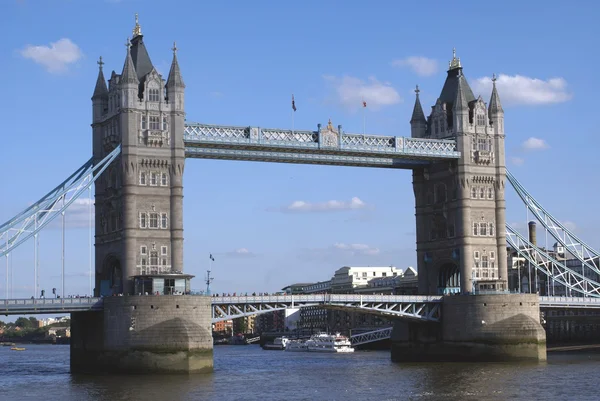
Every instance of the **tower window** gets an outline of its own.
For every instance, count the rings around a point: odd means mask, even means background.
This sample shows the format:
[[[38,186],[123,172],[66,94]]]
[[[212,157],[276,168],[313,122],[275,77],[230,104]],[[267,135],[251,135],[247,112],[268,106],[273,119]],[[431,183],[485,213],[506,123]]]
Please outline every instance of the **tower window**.
[[[149,118],[150,122],[149,126],[150,130],[160,130],[160,120],[158,116],[150,116]]]
[[[479,224],[476,222],[474,222],[473,225],[473,235],[476,236],[478,235],[478,230]]]
[[[142,115],[141,118],[141,129],[143,130],[147,129],[147,119],[146,115]]]
[[[480,257],[480,252],[478,251],[474,251],[474,257],[475,259],[479,259]]]
[[[141,172],[140,175],[140,185],[146,185],[146,174],[145,172]]]
[[[160,100],[159,90],[157,89],[149,89],[148,98],[149,101],[152,102],[159,102]]]
[[[165,266],[167,265],[167,260],[168,259],[164,258],[162,260],[162,265]]]
[[[142,255],[146,255],[147,253],[147,248],[144,244],[144,246],[141,246],[140,249],[140,254]]]
[[[144,268],[147,264],[147,260],[144,256],[142,259],[141,257],[141,264]]]
[[[140,224],[140,228],[146,228],[147,226],[147,218],[146,213],[141,212],[139,216]]]
[[[158,213],[150,213],[149,218],[149,228],[158,228]]]
[[[155,186],[157,185],[157,173],[155,172],[151,172],[150,175],[150,185]]]
[[[161,176],[161,186],[167,186],[168,181],[167,179],[167,175],[166,173],[162,173]]]
[[[161,218],[161,228],[166,229],[168,224],[167,225],[168,221],[167,215],[166,213],[162,213]]]
[[[490,259],[493,260],[495,259],[495,253],[496,252],[492,251],[490,253]]]
[[[167,130],[168,128],[167,117],[163,117],[162,122],[163,127],[162,128],[163,130]]]
[[[166,256],[167,254],[167,246],[162,246],[161,249],[161,255]]]
[[[494,188],[490,187],[488,189],[488,199],[493,199],[493,189]]]
[[[489,235],[492,236],[494,235],[494,225],[493,223],[489,223]]]
[[[158,264],[158,252],[154,251],[152,252],[150,252],[150,265],[153,266],[157,266]]]
[[[480,235],[482,236],[486,236],[487,234],[487,223],[482,222],[481,224],[480,222],[480,228],[479,226],[480,231]]]
[[[484,126],[486,125],[485,120],[485,115],[483,114],[478,114],[477,117],[477,125],[480,126]]]
[[[478,150],[481,151],[490,151],[491,149],[491,145],[490,140],[482,138],[480,139],[478,139]]]
[[[477,189],[476,187],[472,187],[471,193],[471,197],[474,199],[478,198],[477,197]]]
[[[485,189],[486,188],[482,187],[479,189],[480,195],[480,199],[485,199]]]
[[[482,255],[481,262],[481,267],[484,268],[488,268],[488,256],[484,255]]]

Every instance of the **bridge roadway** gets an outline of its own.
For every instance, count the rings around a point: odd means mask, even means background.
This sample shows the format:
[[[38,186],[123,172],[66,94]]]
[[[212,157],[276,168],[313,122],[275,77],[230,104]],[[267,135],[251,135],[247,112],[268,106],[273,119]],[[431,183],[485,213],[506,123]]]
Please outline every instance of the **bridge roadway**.
[[[394,295],[319,294],[312,295],[293,295],[212,297],[212,323],[220,321],[292,308],[298,308],[314,306],[320,306],[333,309],[340,309],[357,311],[391,317],[406,318],[419,321],[437,322],[441,320],[442,310],[442,296]],[[103,298],[88,298],[6,299],[0,301],[0,314],[7,315],[50,314],[57,314],[98,310],[103,310]],[[600,309],[600,298],[564,297],[556,297],[540,296],[540,308],[559,308],[578,309],[587,308]]]

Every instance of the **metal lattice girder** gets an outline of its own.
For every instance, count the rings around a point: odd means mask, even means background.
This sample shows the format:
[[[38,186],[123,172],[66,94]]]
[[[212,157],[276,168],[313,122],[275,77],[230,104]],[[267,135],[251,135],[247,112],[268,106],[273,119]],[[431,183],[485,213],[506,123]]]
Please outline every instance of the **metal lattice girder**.
[[[68,178],[33,205],[26,209],[14,218],[0,226],[0,258],[35,235],[55,218],[63,213],[84,191],[88,189],[121,152],[120,144],[100,162],[94,165],[91,159],[87,162]]]
[[[290,295],[268,296],[212,297],[213,311],[213,322],[215,322],[291,308],[300,308],[312,306],[321,306],[326,308],[359,311],[365,313],[375,314],[390,317],[402,317],[420,321],[439,322],[441,318],[441,308],[442,296],[365,295],[343,294],[321,294],[317,295]]]
[[[518,254],[532,264],[535,269],[540,271],[553,280],[564,286],[585,296],[594,297],[600,297],[600,283],[597,282],[571,269],[564,264],[556,259],[540,248],[532,244],[508,224],[506,226],[507,231],[506,236],[507,242]]]
[[[388,327],[384,328],[352,335],[350,339],[353,346],[355,346],[373,342],[391,338],[391,332],[392,334],[393,327]]]
[[[241,150],[257,152],[253,158],[244,160],[265,160],[260,152],[276,153],[275,161],[281,157],[283,162],[307,163],[307,158],[298,158],[294,160],[284,154],[313,153],[313,163],[328,164],[333,158],[314,158],[318,155],[345,156],[376,158],[423,160],[448,159],[458,159],[461,153],[456,150],[456,142],[452,140],[425,139],[388,136],[335,133],[333,140],[324,140],[322,131],[298,131],[252,127],[237,127],[189,123],[185,125],[184,140],[188,157],[208,157],[212,153],[192,152],[190,148],[208,148],[219,149],[220,159],[238,159],[240,154],[233,152],[225,152],[225,150]],[[246,158],[252,155],[246,153]],[[387,163],[377,163],[383,165]]]
[[[582,263],[584,267],[600,275],[600,263],[599,252],[594,249],[579,238],[569,230],[557,219],[542,207],[515,178],[509,171],[506,171],[506,177],[525,204],[528,209],[532,211],[541,224],[549,231],[553,238],[571,254]]]

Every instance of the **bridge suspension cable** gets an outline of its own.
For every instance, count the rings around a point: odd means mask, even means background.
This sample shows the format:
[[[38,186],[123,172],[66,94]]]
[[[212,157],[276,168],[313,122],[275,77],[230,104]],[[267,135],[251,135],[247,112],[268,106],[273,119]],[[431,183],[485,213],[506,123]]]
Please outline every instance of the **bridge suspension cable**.
[[[506,177],[526,206],[535,216],[546,230],[551,234],[553,238],[578,260],[581,262],[582,266],[590,270],[596,275],[600,275],[600,253],[579,238],[567,228],[556,218],[545,209],[541,205],[523,186],[507,169]]]
[[[600,297],[600,283],[597,282],[566,266],[566,264],[559,261],[544,250],[535,245],[530,243],[523,235],[506,223],[507,234],[506,239],[508,245],[515,249],[518,255],[528,261],[534,268],[536,272],[540,271],[553,281],[565,286],[572,292],[574,291],[585,296],[596,297]]]
[[[0,226],[0,257],[4,256],[29,239],[35,236],[56,217],[60,215],[86,190],[93,184],[96,180],[117,157],[121,151],[121,146],[119,145],[101,161],[96,164],[90,159],[64,181],[32,205],[11,219]]]

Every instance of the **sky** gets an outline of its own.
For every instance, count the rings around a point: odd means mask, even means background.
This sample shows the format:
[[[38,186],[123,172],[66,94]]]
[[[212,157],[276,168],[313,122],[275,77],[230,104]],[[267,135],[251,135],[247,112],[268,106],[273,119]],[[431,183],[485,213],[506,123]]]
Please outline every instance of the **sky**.
[[[329,120],[351,133],[363,131],[362,99],[368,102],[364,125],[368,134],[408,136],[416,84],[426,113],[439,97],[454,47],[474,93],[489,101],[493,72],[505,113],[507,167],[544,206],[596,249],[600,248],[599,219],[594,200],[600,195],[598,144],[597,94],[600,90],[597,47],[599,4],[582,1],[576,8],[567,2],[418,2],[374,1],[224,2],[125,0],[4,0],[0,24],[0,71],[5,78],[0,104],[5,113],[0,156],[0,221],[6,221],[55,186],[91,157],[91,97],[98,72],[97,57],[103,56],[105,75],[122,70],[126,52],[125,46],[138,12],[144,40],[155,68],[167,78],[174,40],[186,88],[186,120],[210,124],[291,128],[291,93],[296,100],[295,129],[313,129]],[[187,159],[184,180],[185,271],[196,275],[191,287],[201,291],[206,270],[213,270],[212,292],[273,292],[291,283],[328,280],[341,265],[416,267],[414,203],[410,170],[398,170]],[[88,198],[76,202],[67,214],[66,247],[66,295],[89,293]],[[53,224],[40,234],[40,289],[60,288],[61,252],[61,224]],[[10,256],[11,295],[16,298],[33,296],[33,244],[30,240]],[[528,213],[511,188],[507,192],[507,222],[525,228]],[[0,262],[0,297],[5,297],[5,259]]]

